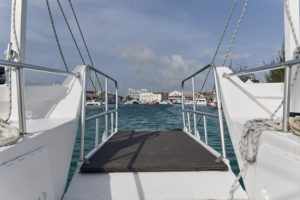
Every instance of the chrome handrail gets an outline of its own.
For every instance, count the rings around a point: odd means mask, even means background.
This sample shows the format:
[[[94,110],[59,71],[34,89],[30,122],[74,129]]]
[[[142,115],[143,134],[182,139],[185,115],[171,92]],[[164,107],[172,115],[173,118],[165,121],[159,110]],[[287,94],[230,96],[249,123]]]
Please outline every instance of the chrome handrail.
[[[181,111],[189,113],[193,113],[197,114],[211,117],[218,118],[218,115],[206,112],[197,111],[191,110],[183,110]]]
[[[64,75],[79,76],[79,74],[76,74],[74,73],[61,70],[44,67],[40,66],[23,63],[19,62],[15,62],[3,60],[0,59],[0,66],[6,67],[6,66],[15,68],[20,69],[26,69],[36,71],[51,73],[55,74]]]
[[[103,113],[96,114],[89,117],[86,117],[85,120],[86,122],[100,117],[106,114],[106,112],[101,112]],[[117,112],[116,108],[115,110],[112,110],[108,111],[108,114]]]
[[[224,77],[228,78],[234,76],[238,76],[250,74],[259,72],[276,70],[277,69],[281,69],[285,68],[284,86],[283,105],[283,119],[282,128],[284,132],[288,132],[288,119],[290,115],[290,97],[291,89],[292,71],[291,67],[294,65],[300,64],[300,59],[295,59],[293,60],[289,60],[289,61],[272,64],[258,67],[238,72],[236,72],[228,74],[224,73],[223,76]]]
[[[23,87],[19,70],[21,69],[25,69],[42,72],[55,74],[69,76],[73,76],[82,80],[82,88],[83,88],[81,100],[82,105],[81,110],[81,131],[80,136],[81,134],[80,149],[80,161],[83,161],[84,157],[84,148],[85,126],[85,122],[89,120],[96,119],[96,126],[95,147],[98,140],[99,117],[105,115],[105,138],[107,138],[108,130],[108,113],[115,113],[115,124],[113,120],[113,115],[111,115],[111,122],[112,134],[118,130],[118,84],[116,80],[104,73],[99,70],[88,65],[85,66],[85,70],[83,74],[63,71],[61,70],[55,69],[34,65],[18,62],[13,62],[0,59],[0,66],[7,67],[11,67],[17,69],[17,89],[18,103],[19,127],[21,132],[26,132],[25,108],[24,101],[24,87]],[[86,96],[87,78],[87,74],[90,73],[90,69],[101,75],[105,77],[105,112],[87,118],[85,117],[86,105]],[[114,100],[116,101],[115,110],[109,111],[108,106],[108,92],[107,85],[108,79],[114,82],[116,99]]]
[[[227,77],[237,76],[246,75],[259,72],[274,70],[279,69],[285,68],[287,66],[292,66],[298,64],[300,64],[300,59],[294,59],[296,60],[292,60],[284,62],[283,62],[267,65],[257,67],[253,68],[238,72],[234,72],[229,74],[224,73],[223,76],[224,77],[229,78]]]
[[[194,135],[200,139],[200,136],[197,129],[196,114],[201,115],[203,116],[205,143],[208,144],[207,133],[206,120],[206,116],[213,117],[217,117],[219,120],[220,135],[221,139],[222,153],[222,157],[226,159],[226,152],[224,134],[223,122],[222,109],[222,105],[220,95],[218,78],[216,74],[216,68],[214,64],[209,64],[207,65],[191,75],[184,79],[181,84],[182,94],[182,108],[183,126],[186,131],[187,128],[188,132],[192,133],[190,126],[190,117],[189,113],[193,113],[194,117]],[[214,69],[213,70],[214,76],[214,80],[216,87],[216,95],[218,107],[218,115],[213,114],[205,112],[196,111],[195,100],[195,88],[194,77],[200,74],[200,73],[210,68]],[[192,79],[193,106],[193,110],[185,110],[184,106],[184,86],[185,82],[190,79]],[[185,113],[187,113],[188,125],[188,129],[186,126],[185,117]]]
[[[109,114],[111,114],[111,133],[113,134],[118,131],[118,84],[116,80],[106,74],[95,68],[91,66],[86,66],[86,70],[85,74],[83,78],[84,88],[84,90],[82,94],[82,102],[81,123],[81,132],[80,161],[84,161],[84,147],[85,127],[85,123],[88,121],[92,120],[96,120],[95,131],[95,148],[99,147],[98,146],[99,120],[100,117],[105,116],[105,128],[103,140],[108,138],[108,128]],[[89,117],[85,117],[86,113],[85,114],[86,108],[86,78],[87,74],[89,74],[91,70],[105,77],[105,111],[94,115]],[[114,82],[116,99],[115,100],[115,109],[113,110],[109,110],[108,103],[108,80],[110,80]],[[113,119],[114,117],[113,113],[115,113],[115,123]]]
[[[25,108],[24,97],[24,91],[23,80],[22,82],[23,77],[20,70],[23,69],[31,70],[36,71],[55,74],[68,76],[72,76],[79,77],[80,75],[79,73],[77,74],[60,70],[54,69],[49,68],[36,65],[28,64],[26,63],[9,61],[0,59],[0,66],[3,67],[8,67],[15,68],[16,70],[16,81],[17,89],[18,117],[18,122],[20,131],[24,133],[26,132]]]

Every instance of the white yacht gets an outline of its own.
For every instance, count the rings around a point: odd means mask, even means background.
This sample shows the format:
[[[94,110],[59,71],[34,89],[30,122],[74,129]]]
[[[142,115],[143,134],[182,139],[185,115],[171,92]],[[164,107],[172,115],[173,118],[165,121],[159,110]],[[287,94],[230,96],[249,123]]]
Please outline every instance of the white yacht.
[[[101,102],[94,99],[90,100],[87,100],[86,103],[87,106],[100,106],[103,104]]]
[[[300,104],[300,74],[296,65],[300,65],[300,60],[293,57],[296,46],[293,38],[299,38],[299,2],[295,0],[285,0],[285,34],[286,62],[253,68],[242,72],[234,73],[225,66],[217,67],[212,62],[182,81],[182,94],[187,80],[192,80],[193,98],[195,92],[194,77],[207,70],[213,70],[218,108],[218,114],[197,111],[194,98],[193,109],[186,109],[182,95],[182,115],[183,129],[174,129],[166,131],[123,131],[118,129],[118,86],[117,81],[94,67],[87,65],[78,66],[71,72],[27,64],[25,62],[26,0],[13,0],[11,45],[8,45],[7,60],[0,60],[0,65],[7,68],[11,77],[8,84],[0,85],[0,175],[0,199],[76,200],[117,199],[215,199],[300,199],[300,193],[300,149],[299,122]],[[105,81],[105,111],[86,118],[86,87],[91,73],[100,74]],[[62,84],[53,86],[24,86],[23,70],[32,70],[44,73],[51,73],[67,77]],[[237,76],[263,71],[279,69],[285,68],[285,83],[267,83],[245,84]],[[224,113],[241,173],[236,177],[227,158],[223,124],[223,113]],[[207,139],[208,132],[206,125],[209,118],[218,118],[219,125],[221,154],[211,147]],[[65,192],[69,168],[76,135],[80,126],[80,158],[76,171],[68,188]],[[90,152],[85,152],[85,122],[95,119],[95,148]],[[113,108],[108,106],[108,81],[112,82],[115,87],[116,104]],[[102,116],[105,120],[105,129],[102,139],[99,143],[99,120]],[[197,121],[202,116],[204,137],[200,137]],[[242,177],[245,187],[241,187],[239,181]]]

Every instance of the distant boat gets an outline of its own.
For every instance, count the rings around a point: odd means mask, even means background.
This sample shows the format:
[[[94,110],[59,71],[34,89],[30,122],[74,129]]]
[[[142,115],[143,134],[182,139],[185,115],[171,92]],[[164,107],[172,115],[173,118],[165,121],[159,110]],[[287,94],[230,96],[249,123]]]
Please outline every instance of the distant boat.
[[[161,105],[168,105],[172,104],[168,101],[163,101],[158,103]]]
[[[139,102],[137,101],[132,101],[132,104],[139,104]]]
[[[207,106],[207,102],[206,98],[200,98],[196,101],[196,105],[201,106]]]
[[[100,106],[103,104],[101,102],[93,99],[94,100],[88,100],[86,103],[87,106]]]

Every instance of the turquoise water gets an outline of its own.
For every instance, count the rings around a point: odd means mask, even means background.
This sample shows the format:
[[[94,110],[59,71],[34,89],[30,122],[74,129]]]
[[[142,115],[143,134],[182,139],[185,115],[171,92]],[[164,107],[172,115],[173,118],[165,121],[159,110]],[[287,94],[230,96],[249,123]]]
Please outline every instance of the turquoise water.
[[[119,130],[165,130],[183,127],[182,120],[181,105],[119,105]],[[208,139],[208,144],[214,148],[217,151],[221,153],[221,147],[219,129],[218,120],[217,118],[207,117]],[[95,128],[95,120],[92,120],[86,123],[85,146],[85,155],[94,148]],[[230,161],[233,170],[236,175],[239,172],[231,141],[225,121],[224,124],[225,139],[227,156]],[[80,137],[78,132],[74,149],[69,173],[68,182],[69,183],[79,160],[80,142]],[[90,116],[104,111],[104,107],[91,107],[87,109],[86,116]],[[101,141],[103,130],[104,132],[104,117],[100,117],[99,141]],[[204,107],[200,106],[196,108],[200,111],[205,109],[208,112],[217,114],[217,109],[210,107]],[[203,124],[202,120],[198,127],[200,133],[200,137],[204,140]],[[185,107],[188,109],[192,109],[192,107]],[[113,106],[109,109],[114,109]]]

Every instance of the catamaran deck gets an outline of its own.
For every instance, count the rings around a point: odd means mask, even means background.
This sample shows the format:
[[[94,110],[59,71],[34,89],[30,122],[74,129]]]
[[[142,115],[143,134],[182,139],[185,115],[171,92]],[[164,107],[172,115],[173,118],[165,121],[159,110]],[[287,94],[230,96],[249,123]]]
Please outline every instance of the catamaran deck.
[[[192,138],[179,129],[180,130],[158,131],[119,131],[96,152],[88,161],[84,163],[80,169],[81,173],[96,172],[146,172],[169,171],[209,171],[213,170],[218,171],[225,171],[229,169],[223,161],[219,161],[215,155],[214,155]]]
[[[64,196],[64,200],[89,199],[228,199],[230,187],[236,178],[226,163],[218,158],[218,153],[213,150],[203,143],[196,140],[191,136],[179,129],[165,131],[119,131],[107,141],[85,162],[79,164],[68,190]],[[247,199],[247,195],[240,187],[235,194],[235,198],[242,199]]]

